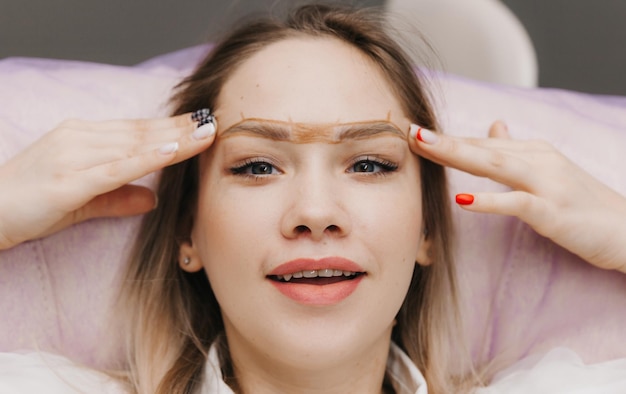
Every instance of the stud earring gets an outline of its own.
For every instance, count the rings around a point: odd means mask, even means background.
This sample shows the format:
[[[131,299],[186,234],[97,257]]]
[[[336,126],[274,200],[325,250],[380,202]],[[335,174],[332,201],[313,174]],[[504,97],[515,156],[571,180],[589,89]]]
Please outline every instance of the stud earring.
[[[185,265],[189,265],[191,261],[191,258],[189,257],[185,257],[183,260],[183,264]]]

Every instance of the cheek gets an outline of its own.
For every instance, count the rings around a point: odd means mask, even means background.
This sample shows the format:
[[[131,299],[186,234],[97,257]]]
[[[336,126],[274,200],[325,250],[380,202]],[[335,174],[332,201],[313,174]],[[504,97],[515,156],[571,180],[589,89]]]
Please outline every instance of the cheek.
[[[258,215],[250,215],[249,210],[252,202],[240,195],[233,193],[222,172],[226,170],[219,165],[220,160],[216,153],[219,149],[219,141],[217,141],[200,163],[203,170],[200,175],[200,187],[198,199],[198,208],[193,231],[193,241],[209,274],[212,266],[222,261],[239,261],[232,256],[248,253],[254,242],[250,242],[249,235],[245,233],[257,227],[255,222],[263,219]]]
[[[256,267],[251,263],[259,256],[258,239],[251,238],[259,235],[259,228],[263,219],[260,214],[250,215],[248,201],[242,201],[236,196],[230,195],[224,190],[217,187],[205,187],[200,194],[198,214],[193,234],[193,242],[196,247],[215,296],[222,311],[230,311],[240,309],[242,305],[248,304],[247,293],[241,290],[257,273]]]
[[[263,186],[257,187],[243,188],[221,173],[219,169],[209,163],[205,165],[210,171],[202,175],[198,206],[198,213],[194,227],[193,240],[217,297],[221,291],[230,292],[225,284],[240,283],[263,276],[263,262],[267,260],[268,253],[275,249],[281,205],[277,202],[280,198]]]
[[[368,228],[368,233],[377,238],[376,243],[386,244],[389,249],[410,253],[414,257],[421,238],[422,214],[421,194],[419,184],[411,176],[407,176],[405,181],[395,183],[390,189],[359,196],[353,200],[359,201],[358,212],[354,215],[367,222],[360,223],[363,227]]]
[[[400,286],[408,285],[404,279],[411,276],[415,264],[417,259],[419,247],[422,241],[420,232],[421,224],[421,211],[419,201],[419,196],[411,196],[413,200],[409,199],[398,200],[393,206],[396,208],[378,218],[377,223],[385,223],[378,230],[380,247],[379,252],[379,261],[386,262],[391,262],[382,267],[383,271],[392,273],[394,280]]]
[[[411,281],[416,262],[421,235],[421,199],[418,187],[408,187],[404,189],[395,188],[393,193],[381,193],[379,200],[370,199],[360,208],[371,213],[363,218],[369,221],[361,223],[363,231],[360,236],[367,237],[362,243],[368,245],[368,254],[375,259],[376,269],[372,272],[373,286],[370,293],[377,294],[368,302],[372,312],[370,319],[384,325],[393,320],[406,297]]]
[[[269,229],[267,227],[269,219],[272,215],[270,207],[260,204],[260,206],[249,200],[228,192],[228,188],[208,187],[200,196],[198,215],[194,233],[196,242],[205,266],[227,262],[246,261],[248,256],[255,253],[255,248]]]

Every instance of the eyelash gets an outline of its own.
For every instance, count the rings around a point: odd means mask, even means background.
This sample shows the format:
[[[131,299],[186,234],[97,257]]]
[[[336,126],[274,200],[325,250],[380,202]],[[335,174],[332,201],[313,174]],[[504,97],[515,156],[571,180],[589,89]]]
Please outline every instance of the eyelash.
[[[365,158],[360,158],[352,162],[351,166],[347,172],[354,173],[358,173],[367,176],[385,176],[393,172],[397,171],[399,167],[398,164],[390,161],[379,158],[374,158],[369,156]],[[354,171],[354,167],[361,163],[368,163],[373,164],[376,166],[380,166],[381,170],[377,172],[360,172]]]
[[[263,164],[269,166],[272,171],[277,171],[275,166],[270,162],[266,159],[258,158],[253,158],[243,161],[242,163],[230,168],[230,172],[234,175],[249,177],[255,179],[259,179],[263,177],[268,175],[272,175],[272,173],[268,174],[258,174],[246,173],[246,171],[251,170],[255,165],[259,165]]]
[[[385,176],[398,170],[398,164],[390,161],[378,158],[367,157],[357,159],[351,162],[350,166],[346,172],[349,173],[357,173],[362,175],[360,176]],[[252,178],[258,180],[269,175],[273,175],[274,171],[278,171],[274,165],[266,159],[260,158],[254,158],[243,161],[242,163],[230,168],[230,172],[234,175]],[[380,167],[380,171],[355,171],[355,166],[362,163],[365,164],[371,164]],[[271,172],[260,174],[246,173],[256,165],[265,165],[269,167]]]

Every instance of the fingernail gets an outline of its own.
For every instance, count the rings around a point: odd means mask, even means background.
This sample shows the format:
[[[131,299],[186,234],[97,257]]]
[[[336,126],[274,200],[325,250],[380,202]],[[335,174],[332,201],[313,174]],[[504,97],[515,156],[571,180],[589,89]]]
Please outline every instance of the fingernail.
[[[154,193],[155,202],[154,205],[153,209],[156,209],[158,206],[159,201],[157,193]]]
[[[435,144],[438,140],[438,136],[430,130],[426,129],[414,124],[410,124],[410,136],[422,142],[430,145]]]
[[[158,151],[162,154],[169,154],[173,153],[177,151],[179,147],[179,144],[176,142],[172,142],[174,143],[169,143],[160,147]]]
[[[210,122],[200,126],[192,133],[192,137],[196,140],[201,140],[206,138],[214,134],[216,130],[215,126],[213,122]]]
[[[191,119],[196,122],[198,122],[211,116],[211,112],[209,108],[205,108],[197,110],[191,114]]]
[[[474,201],[474,196],[471,194],[457,194],[456,197],[456,203],[460,205],[471,205]]]

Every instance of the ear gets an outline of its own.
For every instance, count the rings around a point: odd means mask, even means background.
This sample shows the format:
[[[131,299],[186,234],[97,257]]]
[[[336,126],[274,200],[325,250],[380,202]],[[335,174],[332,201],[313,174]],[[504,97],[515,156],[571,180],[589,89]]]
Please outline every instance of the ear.
[[[179,259],[178,259],[180,268],[185,271],[190,273],[199,271],[204,267],[201,260],[196,250],[190,242],[186,241],[180,245],[179,250]]]
[[[423,266],[429,266],[432,262],[430,250],[431,246],[431,242],[427,235],[423,234],[420,240],[420,244],[418,248],[416,259],[416,263]]]

